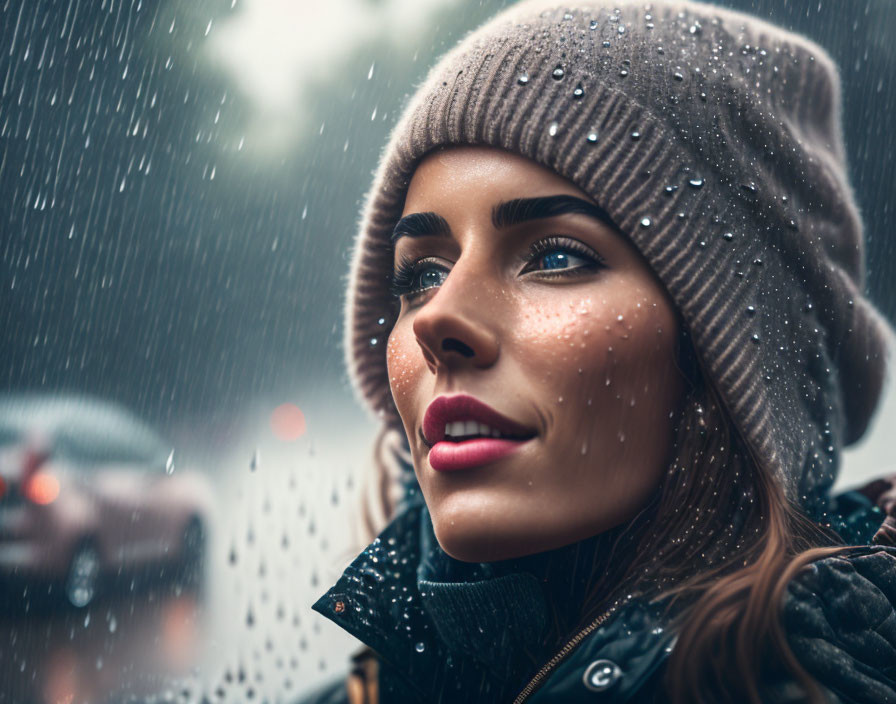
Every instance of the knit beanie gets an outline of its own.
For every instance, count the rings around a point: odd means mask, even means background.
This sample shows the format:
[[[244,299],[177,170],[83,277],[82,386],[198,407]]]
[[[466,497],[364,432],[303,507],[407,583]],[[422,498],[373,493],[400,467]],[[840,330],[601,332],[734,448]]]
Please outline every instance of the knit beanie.
[[[488,145],[520,154],[568,179],[597,202],[643,254],[677,305],[705,370],[754,459],[780,480],[788,497],[814,514],[820,513],[837,472],[840,447],[860,439],[877,404],[885,374],[887,325],[863,294],[863,227],[847,177],[837,68],[821,46],[750,16],[695,2],[656,2],[525,0],[504,11],[466,37],[437,63],[410,101],[391,135],[365,203],[360,230],[354,245],[346,307],[345,351],[351,380],[360,399],[391,428],[403,428],[391,396],[386,364],[386,342],[396,311],[388,292],[394,257],[389,237],[401,214],[409,182],[420,159],[437,146]]]

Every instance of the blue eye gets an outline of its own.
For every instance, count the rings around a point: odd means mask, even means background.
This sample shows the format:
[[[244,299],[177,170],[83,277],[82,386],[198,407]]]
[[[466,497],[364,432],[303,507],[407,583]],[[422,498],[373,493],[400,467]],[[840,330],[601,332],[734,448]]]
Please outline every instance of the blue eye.
[[[526,266],[520,273],[539,272],[550,277],[574,275],[588,273],[604,266],[604,262],[600,256],[576,240],[557,237],[548,237],[532,244],[524,259]],[[392,278],[390,290],[394,297],[413,296],[439,286],[443,283],[449,272],[437,259],[426,258],[415,261],[402,258]]]

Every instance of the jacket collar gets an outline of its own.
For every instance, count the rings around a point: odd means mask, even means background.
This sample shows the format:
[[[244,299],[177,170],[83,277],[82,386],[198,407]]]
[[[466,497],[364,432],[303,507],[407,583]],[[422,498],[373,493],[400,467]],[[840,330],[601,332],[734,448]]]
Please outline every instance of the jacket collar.
[[[527,682],[506,679],[517,663],[503,659],[500,654],[520,649],[520,638],[537,647],[542,625],[538,621],[538,586],[521,581],[507,581],[510,575],[473,582],[438,584],[427,580],[426,562],[432,536],[425,508],[420,501],[405,508],[347,568],[337,582],[313,605],[314,609],[372,648],[400,675],[405,675],[407,687],[422,701],[438,701],[448,692],[461,690],[466,702],[511,700]],[[667,633],[660,607],[635,599],[627,600],[602,626],[589,634],[551,674],[551,692],[555,691],[555,675],[588,669],[584,659],[613,661],[624,675],[614,692],[628,691],[653,673],[665,659],[675,635]],[[492,614],[483,629],[493,636],[482,640],[482,648],[460,645],[475,625],[450,616],[463,600]],[[540,654],[541,660],[528,669],[536,670],[554,653]],[[581,674],[574,677],[576,687],[586,693]]]

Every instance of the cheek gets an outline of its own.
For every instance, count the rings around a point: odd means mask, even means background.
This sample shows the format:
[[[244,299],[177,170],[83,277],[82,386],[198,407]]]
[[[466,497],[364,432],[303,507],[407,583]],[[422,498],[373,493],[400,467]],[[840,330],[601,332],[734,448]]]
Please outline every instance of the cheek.
[[[580,401],[586,405],[598,407],[612,401],[630,403],[633,397],[653,394],[664,383],[673,367],[676,319],[665,300],[653,291],[629,289],[616,295],[586,295],[563,301],[531,305],[521,317],[516,336],[516,343],[532,382],[554,396],[554,404]]]
[[[411,394],[415,389],[421,377],[422,372],[426,369],[424,360],[420,349],[411,330],[409,322],[405,321],[398,321],[388,337],[386,355],[387,369],[390,387],[398,412],[403,415],[403,407],[407,404]]]

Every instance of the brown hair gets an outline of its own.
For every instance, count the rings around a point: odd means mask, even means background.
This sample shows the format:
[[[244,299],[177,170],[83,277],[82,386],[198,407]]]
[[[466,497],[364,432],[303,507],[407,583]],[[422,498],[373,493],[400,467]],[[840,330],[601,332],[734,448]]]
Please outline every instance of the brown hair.
[[[664,686],[672,704],[762,702],[764,677],[789,673],[804,690],[811,704],[824,703],[822,692],[791,651],[779,618],[781,600],[787,584],[805,564],[846,549],[837,533],[813,521],[798,506],[787,499],[779,483],[750,454],[713,387],[706,380],[688,342],[679,352],[679,362],[692,384],[681,409],[668,471],[652,498],[634,519],[599,536],[594,565],[589,566],[587,597],[572,624],[555,609],[549,640],[559,649],[572,636],[594,620],[614,598],[631,593],[666,600],[668,612],[675,612],[670,627],[678,630],[678,639],[667,664]],[[375,445],[376,478],[371,487],[379,498],[366,503],[361,512],[371,536],[396,508],[385,487],[397,478],[399,459],[409,467],[410,457],[401,445],[403,433],[384,427]]]

